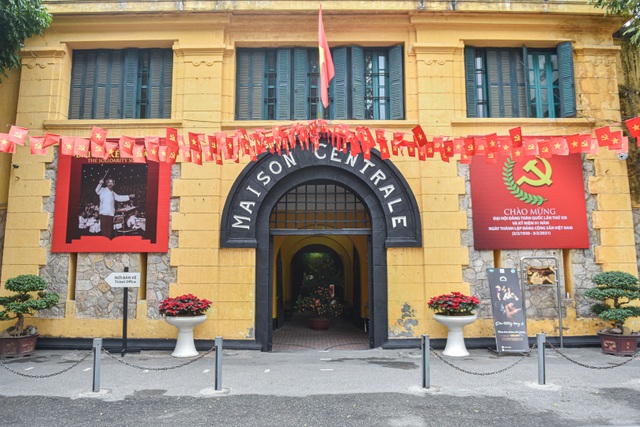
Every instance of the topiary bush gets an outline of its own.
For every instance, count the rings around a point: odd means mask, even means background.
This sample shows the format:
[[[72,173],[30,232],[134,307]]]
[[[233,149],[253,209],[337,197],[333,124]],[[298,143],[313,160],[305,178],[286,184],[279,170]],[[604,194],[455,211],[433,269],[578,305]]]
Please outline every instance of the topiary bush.
[[[25,335],[24,318],[25,315],[34,315],[39,311],[54,307],[59,301],[59,295],[54,292],[47,292],[48,284],[42,277],[35,275],[20,275],[7,280],[4,286],[6,290],[14,292],[14,295],[0,296],[0,320],[3,321],[17,319],[16,324],[5,331],[8,336],[18,336]]]
[[[628,305],[632,301],[640,299],[640,287],[638,278],[628,273],[619,271],[613,271],[599,273],[593,276],[592,280],[597,286],[585,291],[585,296],[591,299],[601,301],[591,306],[591,311],[603,320],[610,322],[612,326],[607,332],[623,334],[624,330],[624,324],[628,318],[640,316],[640,306]]]

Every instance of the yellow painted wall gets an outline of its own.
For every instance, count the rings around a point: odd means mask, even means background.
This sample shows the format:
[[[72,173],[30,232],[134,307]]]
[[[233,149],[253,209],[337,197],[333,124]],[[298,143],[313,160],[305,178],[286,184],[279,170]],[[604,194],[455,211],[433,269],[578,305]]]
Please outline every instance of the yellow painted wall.
[[[558,2],[461,2],[457,11],[450,11],[450,1],[425,2],[422,10],[415,1],[386,1],[372,2],[327,0],[323,2],[325,29],[331,46],[358,44],[368,46],[404,44],[406,120],[364,123],[372,128],[408,132],[419,122],[429,135],[507,134],[508,129],[520,125],[529,136],[589,132],[601,125],[620,122],[615,60],[618,52],[610,37],[620,22],[577,0]],[[178,128],[181,133],[229,131],[273,126],[276,122],[235,122],[235,49],[241,47],[317,46],[317,2],[189,2],[184,11],[176,11],[174,2],[124,2],[103,4],[98,11],[90,2],[49,3],[55,21],[43,37],[29,40],[25,48],[15,122],[36,135],[49,132],[87,137],[92,125],[109,129],[109,136],[163,135],[167,126]],[[255,249],[220,249],[220,220],[226,197],[245,163],[201,166],[182,163],[172,183],[172,196],[180,206],[171,216],[171,231],[178,243],[170,251],[170,265],[177,277],[170,287],[170,296],[190,292],[215,301],[207,322],[196,330],[196,338],[252,339],[254,335],[255,299]],[[423,247],[388,249],[389,336],[415,338],[428,331],[434,339],[445,336],[445,330],[432,320],[425,302],[434,295],[455,290],[470,292],[472,284],[463,281],[463,269],[470,263],[470,248],[462,244],[461,233],[470,226],[459,201],[468,191],[456,164],[394,157],[393,162],[403,174],[415,194],[421,212]],[[463,49],[466,44],[493,46],[552,46],[565,41],[573,41],[579,114],[572,119],[466,119]],[[174,54],[172,119],[120,120],[67,120],[72,50],[127,47],[172,47]],[[42,208],[43,199],[52,194],[53,184],[44,174],[54,155],[31,156],[27,147],[20,147],[11,160],[21,166],[10,180],[6,197],[0,180],[0,202],[10,200],[1,281],[20,273],[35,273],[50,260],[49,248],[40,246],[41,233],[49,230],[51,217]],[[608,152],[591,159],[595,173],[588,181],[588,190],[597,200],[597,211],[592,214],[593,226],[601,238],[594,244],[595,262],[603,268],[638,272],[634,242],[620,237],[633,233],[625,165]],[[121,322],[108,319],[76,319],[75,301],[71,298],[66,302],[64,319],[34,319],[42,335],[73,337],[119,337]],[[129,337],[170,338],[176,334],[172,326],[147,315],[147,298],[138,303],[136,319],[129,323]],[[578,316],[570,307],[566,319],[567,335],[594,334],[600,322]],[[361,259],[363,302],[367,288],[366,237],[354,236]],[[469,336],[493,336],[492,319],[481,319],[466,329]],[[529,333],[554,332],[554,320],[528,321]],[[398,321],[408,315],[419,322],[408,329]],[[363,122],[345,121],[355,127]]]

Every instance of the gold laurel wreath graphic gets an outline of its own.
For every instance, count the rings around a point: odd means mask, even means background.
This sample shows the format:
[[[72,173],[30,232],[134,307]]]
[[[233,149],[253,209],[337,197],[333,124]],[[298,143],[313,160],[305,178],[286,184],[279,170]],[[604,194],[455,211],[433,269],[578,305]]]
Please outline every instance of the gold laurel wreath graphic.
[[[547,200],[542,197],[538,195],[529,194],[521,189],[516,183],[513,178],[513,168],[516,162],[509,158],[508,158],[504,165],[502,174],[505,185],[512,195],[518,199],[524,202],[529,204],[541,206]]]

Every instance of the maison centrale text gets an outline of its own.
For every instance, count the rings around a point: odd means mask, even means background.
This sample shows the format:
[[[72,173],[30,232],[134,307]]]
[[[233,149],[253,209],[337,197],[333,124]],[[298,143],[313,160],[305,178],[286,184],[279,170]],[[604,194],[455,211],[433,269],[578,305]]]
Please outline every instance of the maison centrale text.
[[[389,168],[378,158],[365,159],[362,155],[354,156],[347,154],[328,144],[321,143],[318,149],[312,152],[306,151],[293,151],[288,154],[284,153],[280,156],[273,156],[272,160],[265,163],[262,168],[254,172],[254,177],[248,185],[240,190],[242,193],[238,199],[238,204],[233,217],[234,221],[230,226],[237,229],[252,230],[256,207],[276,183],[290,172],[305,167],[307,163],[316,165],[320,164],[337,166],[349,170],[355,175],[368,182],[369,186],[374,188],[380,193],[384,209],[392,229],[408,228],[406,212],[410,209],[399,188],[399,183],[391,177],[391,173],[384,173]],[[309,159],[310,155],[315,158]]]

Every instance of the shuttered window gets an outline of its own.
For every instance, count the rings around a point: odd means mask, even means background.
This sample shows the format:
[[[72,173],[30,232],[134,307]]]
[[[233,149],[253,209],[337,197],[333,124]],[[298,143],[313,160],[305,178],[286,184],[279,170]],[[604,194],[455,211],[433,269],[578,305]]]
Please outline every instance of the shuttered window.
[[[77,50],[73,52],[72,64],[71,89],[69,115],[69,119],[112,119],[135,118],[171,118],[172,80],[173,53],[171,49],[126,49],[124,50]]]
[[[320,101],[320,84],[317,48],[251,49],[239,49],[237,53],[236,120],[305,120],[319,118],[334,120],[356,119],[361,120],[399,120],[404,118],[404,83],[402,46],[387,48],[364,48],[352,46],[331,49],[336,74],[330,84],[329,91],[330,105],[324,109]]]
[[[521,49],[505,48],[483,48],[465,47],[465,60],[467,111],[467,117],[528,117],[547,118],[574,117],[576,112],[575,89],[571,43],[563,43],[556,49],[533,49],[525,47]]]

